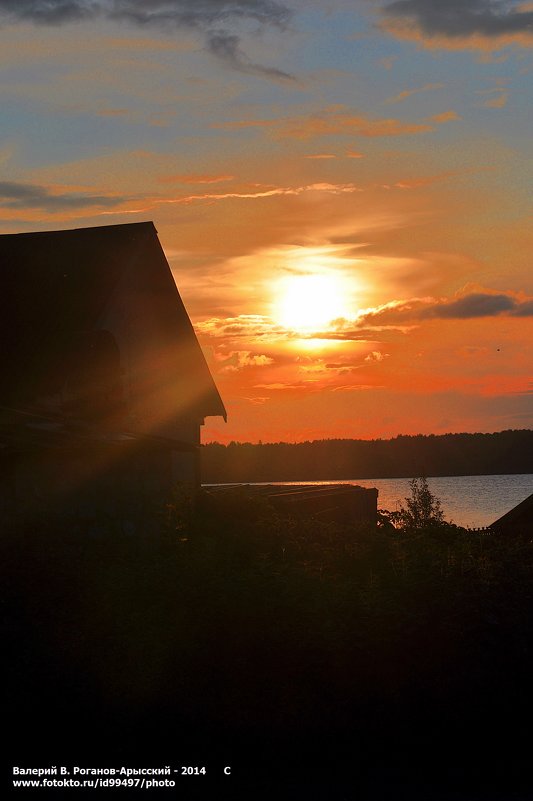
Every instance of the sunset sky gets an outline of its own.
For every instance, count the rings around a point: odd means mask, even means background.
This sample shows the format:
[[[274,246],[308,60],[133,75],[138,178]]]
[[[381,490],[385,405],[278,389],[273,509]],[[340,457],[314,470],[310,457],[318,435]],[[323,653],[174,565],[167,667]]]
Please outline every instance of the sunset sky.
[[[153,220],[228,412],[228,421],[207,419],[203,441],[296,441],[331,437],[386,438],[400,434],[484,431],[533,427],[533,272],[531,262],[531,149],[533,122],[533,4],[501,0],[143,0],[0,0],[1,121],[0,232],[9,233]]]

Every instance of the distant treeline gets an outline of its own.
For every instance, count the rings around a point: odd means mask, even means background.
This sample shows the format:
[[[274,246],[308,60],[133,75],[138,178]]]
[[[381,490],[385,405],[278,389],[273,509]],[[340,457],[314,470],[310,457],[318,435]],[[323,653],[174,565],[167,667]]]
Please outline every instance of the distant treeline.
[[[337,439],[310,441],[296,444],[282,443],[253,444],[232,442],[228,445],[211,443],[202,447],[202,482],[209,483],[285,481],[338,480],[428,476],[479,475],[533,473],[533,430],[508,430],[489,434],[402,435],[390,440],[373,440]]]

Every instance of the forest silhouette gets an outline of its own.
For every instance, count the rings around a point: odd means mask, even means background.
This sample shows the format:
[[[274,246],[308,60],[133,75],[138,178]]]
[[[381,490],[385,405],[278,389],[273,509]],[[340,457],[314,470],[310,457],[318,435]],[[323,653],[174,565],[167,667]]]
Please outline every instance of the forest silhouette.
[[[439,435],[401,435],[389,440],[330,439],[291,444],[282,442],[258,444],[232,442],[227,445],[211,443],[202,447],[202,474],[204,483],[283,481],[341,480],[371,478],[398,478],[424,475],[431,476],[486,475],[533,473],[533,430],[508,430],[496,433],[463,433]]]

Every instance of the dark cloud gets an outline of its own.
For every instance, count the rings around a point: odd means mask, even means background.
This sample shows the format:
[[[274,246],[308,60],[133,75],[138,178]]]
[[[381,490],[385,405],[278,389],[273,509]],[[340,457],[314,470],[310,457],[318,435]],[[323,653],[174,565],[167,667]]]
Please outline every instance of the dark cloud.
[[[516,309],[517,303],[512,297],[502,294],[494,294],[474,293],[450,302],[436,305],[420,312],[420,319],[435,318],[466,319],[499,315],[504,312],[511,312]]]
[[[100,0],[97,4],[109,18],[131,21],[141,25],[165,25],[172,24],[181,27],[209,28],[237,20],[253,21],[263,25],[273,25],[282,26],[289,20],[290,13],[286,6],[276,0],[116,0],[112,2]]]
[[[298,335],[298,339],[319,339],[337,341],[345,341],[370,342],[374,341],[376,336],[376,330],[374,327],[370,328],[359,328],[354,325],[336,330],[317,331],[306,336]],[[326,365],[327,368],[332,365]]]
[[[521,5],[513,0],[396,0],[383,7],[383,13],[390,18],[414,22],[423,34],[430,36],[442,36],[452,38],[467,37],[477,35],[494,38],[523,33],[533,34],[533,10],[522,10]]]
[[[287,73],[277,69],[263,66],[256,63],[252,62],[240,48],[240,40],[238,36],[221,31],[208,34],[207,39],[208,49],[216,56],[234,69],[241,72],[249,74],[254,74],[276,80],[285,81],[296,81],[295,77]]]
[[[533,316],[533,300],[529,300],[521,303],[517,305],[513,312],[514,316],[524,317],[529,316]]]
[[[286,6],[276,0],[0,0],[0,15],[14,20],[28,20],[41,24],[56,24],[100,16],[127,21],[140,25],[168,26],[170,24],[179,27],[206,28],[237,20],[246,20],[264,24],[283,26],[290,18],[290,12]]]
[[[75,21],[92,17],[99,12],[101,4],[90,0],[0,0],[0,18],[16,21],[29,21],[39,24],[46,24],[53,25]]]
[[[15,209],[40,209],[50,212],[72,210],[93,207],[114,207],[130,199],[126,197],[84,194],[80,193],[51,193],[49,189],[36,185],[11,182],[0,182],[0,207]]]
[[[417,300],[387,306],[368,313],[362,319],[366,325],[404,325],[409,323],[433,319],[471,319],[504,315],[522,317],[533,316],[533,300],[521,302],[509,295],[501,293],[497,294],[485,292],[467,294],[455,300],[443,302],[439,301],[430,302]]]
[[[0,20],[15,21],[30,21],[37,24],[53,25],[89,19],[102,18],[124,22],[143,27],[154,27],[165,30],[181,28],[198,29],[206,35],[208,49],[231,67],[239,71],[276,80],[294,80],[292,76],[275,68],[264,67],[251,61],[241,49],[239,37],[227,31],[222,27],[241,22],[281,28],[288,22],[292,12],[279,0],[0,0]]]

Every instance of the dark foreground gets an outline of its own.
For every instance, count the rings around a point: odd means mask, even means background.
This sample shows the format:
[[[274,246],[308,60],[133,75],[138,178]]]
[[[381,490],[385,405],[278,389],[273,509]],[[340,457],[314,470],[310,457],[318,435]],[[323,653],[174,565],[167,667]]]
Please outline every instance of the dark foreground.
[[[8,674],[5,685],[10,708],[6,766],[110,768],[207,767],[206,775],[173,775],[175,789],[129,790],[123,787],[98,791],[117,798],[298,799],[494,799],[498,801],[533,798],[530,731],[532,711],[533,544],[526,538],[515,540],[468,534],[447,526],[415,532],[371,531],[281,518],[259,500],[237,496],[223,501],[204,498],[194,513],[184,498],[161,514],[161,535],[148,541],[89,525],[92,534],[46,519],[13,526],[2,543],[3,582],[7,624],[4,641]],[[15,797],[91,797],[95,790],[17,790]]]

